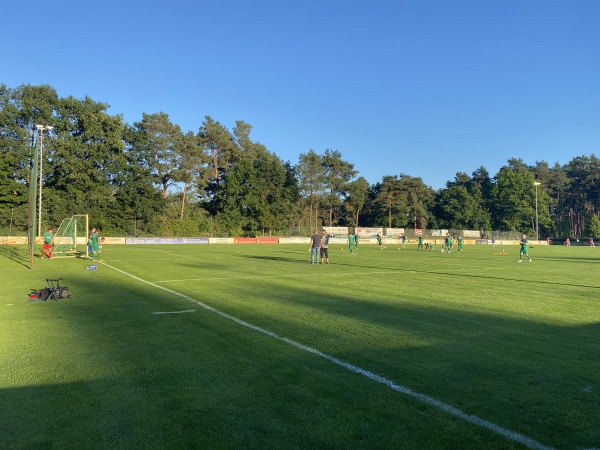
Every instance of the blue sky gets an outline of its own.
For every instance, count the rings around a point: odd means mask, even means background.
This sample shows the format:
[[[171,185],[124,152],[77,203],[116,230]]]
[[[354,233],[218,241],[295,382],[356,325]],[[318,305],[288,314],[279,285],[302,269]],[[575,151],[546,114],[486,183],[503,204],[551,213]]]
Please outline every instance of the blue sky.
[[[326,148],[339,150],[371,184],[388,175],[406,174],[420,178],[437,190],[461,171],[469,174],[483,165],[493,176],[510,157],[521,157],[528,165],[540,161],[564,164],[576,156],[600,153],[600,0],[500,0],[295,1],[113,1],[92,2],[70,1],[42,2],[35,0],[26,3],[10,2],[4,5],[0,39],[3,55],[0,67],[0,82],[14,88],[22,84],[50,84],[60,96],[89,97],[110,104],[109,114],[121,114],[129,124],[141,119],[142,113],[166,112],[183,130],[196,132],[207,114],[231,129],[239,119],[253,125],[252,137],[282,158],[296,164],[299,154],[312,149],[321,154]]]

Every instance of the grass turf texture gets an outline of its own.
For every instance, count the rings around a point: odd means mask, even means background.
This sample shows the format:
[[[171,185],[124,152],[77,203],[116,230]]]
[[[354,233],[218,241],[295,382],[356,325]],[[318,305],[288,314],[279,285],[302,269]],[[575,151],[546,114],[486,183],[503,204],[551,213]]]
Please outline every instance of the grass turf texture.
[[[0,264],[5,287],[0,294],[0,440],[5,448],[457,448],[526,448],[521,444],[479,427],[302,350],[203,308],[193,300],[310,347],[554,448],[600,448],[600,278],[600,249],[535,246],[531,251],[533,263],[517,263],[519,247],[492,248],[488,246],[468,246],[463,253],[419,252],[410,245],[405,252],[362,245],[354,256],[341,246],[330,247],[331,264],[312,266],[305,245],[172,245],[168,246],[105,246],[97,271],[84,270],[92,261],[77,259],[36,260],[33,272],[18,258],[23,249],[1,249]],[[29,290],[45,286],[45,279],[63,277],[74,298],[35,304],[27,301]],[[151,286],[122,272],[156,284]]]

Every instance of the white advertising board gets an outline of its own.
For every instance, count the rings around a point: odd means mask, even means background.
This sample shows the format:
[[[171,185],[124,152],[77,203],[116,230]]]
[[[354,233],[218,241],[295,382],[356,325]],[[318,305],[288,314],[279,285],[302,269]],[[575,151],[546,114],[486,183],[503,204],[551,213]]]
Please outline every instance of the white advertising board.
[[[382,228],[359,227],[358,227],[355,230],[359,237],[373,237],[377,234],[383,235],[383,233]]]
[[[279,244],[307,244],[307,246],[310,242],[310,237],[280,237],[279,240]]]
[[[209,244],[234,244],[234,238],[209,238]]]
[[[337,235],[344,235],[344,236],[348,234],[348,228],[346,227],[330,227],[324,226],[323,228],[327,233]]]
[[[385,235],[389,237],[396,237],[402,234],[405,234],[405,228],[386,228],[385,231]]]

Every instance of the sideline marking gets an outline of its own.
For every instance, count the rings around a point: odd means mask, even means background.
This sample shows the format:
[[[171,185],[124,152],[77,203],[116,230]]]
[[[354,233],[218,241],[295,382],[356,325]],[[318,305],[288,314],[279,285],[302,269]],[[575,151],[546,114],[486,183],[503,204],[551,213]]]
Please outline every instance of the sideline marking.
[[[167,314],[177,314],[194,312],[197,310],[182,310],[180,311],[169,311],[159,312],[155,312],[151,313],[154,315]]]
[[[468,414],[456,407],[415,391],[369,371],[334,357],[321,351],[257,326],[221,311],[189,296],[146,280],[117,268],[102,261],[102,264],[124,275],[192,302],[224,318],[288,344],[296,348],[318,356],[352,372],[384,385],[398,392],[435,407],[449,414],[505,437],[510,440],[519,443],[536,450],[553,450],[553,448],[545,445],[529,437],[473,415]]]

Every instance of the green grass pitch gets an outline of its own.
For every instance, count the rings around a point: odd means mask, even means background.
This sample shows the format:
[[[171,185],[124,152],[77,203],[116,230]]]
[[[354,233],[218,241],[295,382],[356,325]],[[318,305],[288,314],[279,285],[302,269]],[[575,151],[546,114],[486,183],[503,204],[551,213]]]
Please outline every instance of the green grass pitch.
[[[24,267],[24,249],[0,247],[0,268],[3,282],[0,299],[0,440],[2,448],[53,449],[111,448],[302,449],[484,449],[539,448],[586,449],[600,447],[600,248],[537,246],[531,249],[532,263],[518,263],[518,247],[477,246],[467,246],[463,253],[418,252],[413,245],[401,250],[362,245],[354,256],[342,245],[330,246],[331,265],[312,266],[305,245],[118,245],[105,247],[97,271],[84,270],[92,261],[79,259],[36,260],[34,271]],[[46,285],[45,279],[62,277],[74,297],[57,301],[28,303],[28,292]]]

